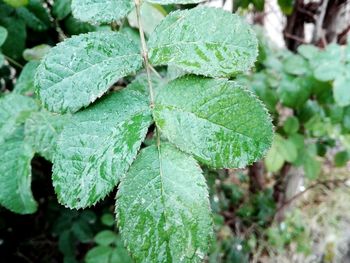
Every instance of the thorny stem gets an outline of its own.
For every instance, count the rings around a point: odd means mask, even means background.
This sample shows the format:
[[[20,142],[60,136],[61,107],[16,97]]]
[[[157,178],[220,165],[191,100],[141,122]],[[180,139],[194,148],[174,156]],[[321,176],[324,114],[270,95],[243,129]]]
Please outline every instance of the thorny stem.
[[[141,4],[141,0],[134,0],[135,2],[136,11],[137,21],[141,43],[141,54],[143,58],[144,65],[146,70],[148,86],[150,95],[150,108],[153,109],[154,107],[154,92],[152,83],[151,78],[151,70],[155,71],[149,62],[148,57],[148,51],[147,47],[143,28],[141,20],[141,14],[140,10]],[[157,146],[159,150],[160,142],[160,132],[157,126],[156,127],[156,132]]]

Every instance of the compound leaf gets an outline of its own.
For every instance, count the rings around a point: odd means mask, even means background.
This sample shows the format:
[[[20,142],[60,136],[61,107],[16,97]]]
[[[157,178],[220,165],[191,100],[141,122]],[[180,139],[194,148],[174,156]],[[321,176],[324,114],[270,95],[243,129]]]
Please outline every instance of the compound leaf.
[[[0,174],[0,204],[15,213],[24,214],[34,213],[38,207],[33,197],[31,190],[31,168],[30,163],[34,153],[29,145],[27,145],[24,141],[23,127],[18,127],[4,142],[0,143],[0,153],[1,157]]]
[[[142,59],[137,45],[124,35],[116,32],[92,32],[70,38],[51,49],[38,68],[36,76],[36,85],[38,86],[41,99],[47,108],[51,111],[64,113],[68,111],[75,112],[81,108],[88,105],[104,94],[117,80],[138,70],[142,65]]]
[[[154,117],[162,135],[185,152],[193,154],[202,162],[216,168],[243,167],[261,158],[271,145],[273,133],[270,117],[261,102],[250,92],[233,82],[222,79],[211,79],[193,76],[185,76],[171,82],[160,91],[156,99],[156,105],[154,111]]]
[[[72,8],[73,16],[78,19],[85,22],[89,22],[94,24],[99,23],[110,23],[114,21],[117,21],[127,16],[129,12],[133,9],[135,5],[133,0],[102,0],[72,0]]]
[[[117,196],[117,215],[122,237],[135,258],[137,262],[201,262],[208,249],[212,229],[207,187],[201,169],[194,159],[169,144],[162,144],[159,149],[155,146],[150,146],[142,150],[125,177],[121,182]]]
[[[28,97],[17,94],[10,94],[0,99],[0,144],[10,135],[22,124],[32,111],[38,111],[38,106],[33,99]]]
[[[150,61],[155,65],[173,65],[192,73],[214,77],[229,77],[241,72],[248,70],[253,64],[257,56],[257,40],[255,34],[248,24],[238,16],[226,11],[220,9],[204,7],[198,7],[190,10],[175,11],[169,15],[159,24],[151,35],[148,44],[150,49],[149,53]]]
[[[111,94],[85,110],[73,115],[72,119],[64,128],[58,139],[53,164],[53,183],[60,202],[71,208],[81,208],[93,205],[107,195],[116,185],[132,163],[152,121],[146,95],[127,89]]]
[[[33,112],[26,121],[25,126],[25,137],[29,144],[33,147],[34,151],[38,153],[42,156],[48,160],[52,160],[57,141],[58,136],[63,129],[64,125],[68,123],[70,116],[66,115],[62,115],[51,113],[44,110],[40,112]]]

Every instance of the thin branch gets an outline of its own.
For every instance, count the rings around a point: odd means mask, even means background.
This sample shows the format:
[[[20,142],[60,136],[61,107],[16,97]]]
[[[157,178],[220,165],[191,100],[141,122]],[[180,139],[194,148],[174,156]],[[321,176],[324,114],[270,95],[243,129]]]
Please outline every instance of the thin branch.
[[[145,37],[141,20],[141,14],[140,9],[141,5],[140,0],[135,0],[135,4],[136,10],[137,20],[139,31],[140,38],[141,42],[141,53],[143,58],[145,69],[146,69],[147,77],[148,84],[150,96],[150,106],[152,110],[154,107],[154,93],[151,79],[151,75],[150,70],[151,72],[151,67],[148,58],[148,51],[147,49]]]
[[[309,186],[304,190],[296,194],[292,197],[286,201],[277,209],[275,214],[276,214],[281,210],[303,195],[310,190],[318,186],[323,185],[327,187],[328,187],[328,185],[333,183],[338,185],[341,184],[345,184],[349,179],[350,178],[346,178],[342,179],[338,179],[328,180],[319,181]]]
[[[6,60],[7,60],[14,65],[20,68],[23,68],[23,65],[22,65],[18,62],[10,57],[9,57],[5,55],[4,56]]]

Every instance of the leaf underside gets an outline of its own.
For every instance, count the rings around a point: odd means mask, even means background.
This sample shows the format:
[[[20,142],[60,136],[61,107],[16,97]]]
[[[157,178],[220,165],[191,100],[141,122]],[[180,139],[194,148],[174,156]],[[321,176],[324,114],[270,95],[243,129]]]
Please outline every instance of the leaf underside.
[[[59,137],[54,157],[53,176],[53,183],[60,202],[71,208],[83,208],[94,204],[105,197],[116,185],[127,170],[134,159],[145,136],[148,128],[152,121],[150,110],[145,95],[138,92],[126,89],[109,95],[85,110],[73,115],[72,119],[64,128]]]
[[[193,158],[181,152],[169,144],[162,144],[159,149],[155,145],[143,149],[131,167],[125,178],[121,182],[117,196],[117,203],[116,210],[121,234],[128,248],[132,253],[137,262],[201,262],[207,252],[212,232],[207,186],[200,167]]]
[[[38,68],[36,76],[36,85],[39,89],[39,94],[43,103],[50,111],[63,113],[68,111],[75,112],[81,108],[87,106],[101,96],[119,79],[136,71],[142,67],[142,59],[137,45],[132,41],[122,34],[114,32],[91,32],[93,33],[82,34],[68,39],[51,49]]]
[[[248,24],[242,20],[239,16],[235,15],[221,9],[202,7],[198,7],[188,10],[184,10],[172,12],[159,24],[151,35],[148,42],[149,50],[149,57],[152,64],[157,65],[173,65],[192,73],[197,74],[214,77],[229,77],[245,71],[251,67],[255,61],[257,56],[257,40],[255,34]]]
[[[182,150],[193,155],[203,163],[216,168],[241,168],[261,158],[271,145],[273,134],[271,119],[263,105],[253,94],[233,82],[221,79],[214,79],[192,76],[185,76],[171,82],[160,91],[156,99],[156,105],[153,113],[155,121],[163,136]]]

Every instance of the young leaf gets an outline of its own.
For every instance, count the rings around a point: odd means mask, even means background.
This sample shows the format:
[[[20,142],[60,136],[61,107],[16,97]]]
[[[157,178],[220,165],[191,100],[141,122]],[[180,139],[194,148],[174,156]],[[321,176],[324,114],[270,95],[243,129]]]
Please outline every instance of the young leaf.
[[[94,32],[73,37],[62,42],[55,47],[51,49],[38,68],[36,76],[36,83],[39,89],[39,94],[46,107],[51,111],[64,113],[68,111],[75,112],[81,108],[88,105],[104,94],[118,79],[136,71],[142,66],[142,59],[137,45],[124,35],[113,32]]]
[[[72,0],[72,8],[73,16],[78,19],[85,22],[89,22],[93,24],[100,23],[110,23],[114,21],[117,21],[127,16],[129,12],[133,9],[135,5],[133,0],[103,0],[105,1],[97,0]]]
[[[241,72],[248,70],[253,64],[257,56],[257,40],[255,34],[248,24],[240,17],[224,10],[220,9],[204,7],[198,7],[190,10],[175,11],[169,15],[159,24],[151,35],[148,43],[149,49],[149,57],[152,64],[157,65],[174,65],[189,72],[214,77],[229,77]]]
[[[251,93],[234,82],[221,79],[211,79],[193,76],[185,76],[171,82],[160,91],[156,99],[156,105],[154,111],[154,118],[162,134],[171,142],[185,152],[193,154],[202,162],[216,168],[243,167],[261,158],[271,145],[273,133],[270,117],[261,102]]]
[[[135,157],[140,146],[152,121],[146,95],[127,89],[110,95],[83,111],[76,113],[65,127],[59,137],[54,157],[53,176],[53,183],[60,202],[71,208],[81,208],[93,205],[107,195],[116,185],[127,170]]]
[[[194,159],[169,144],[162,144],[159,149],[155,146],[150,146],[142,150],[127,174],[121,182],[117,196],[117,205],[116,210],[121,234],[128,248],[132,253],[137,262],[201,262],[207,252],[212,231],[208,193],[205,180],[199,166]]]
[[[30,114],[33,111],[38,111],[38,106],[33,99],[17,94],[10,94],[0,99],[0,144],[21,125]]]
[[[25,122],[25,137],[29,144],[33,147],[34,151],[38,153],[46,159],[52,161],[53,156],[57,141],[58,136],[62,130],[65,124],[68,124],[70,116],[64,115],[54,114],[44,110],[40,112],[33,112]]]
[[[28,61],[39,61],[48,53],[51,48],[52,47],[46,44],[41,44],[30,48],[28,48],[23,51],[23,58]]]
[[[11,134],[4,142],[0,143],[0,153],[1,157],[0,174],[0,204],[15,213],[24,214],[34,213],[38,207],[33,197],[31,190],[31,170],[30,163],[33,156],[33,152],[29,145],[27,145],[24,141],[23,127],[18,127],[16,131]]]

